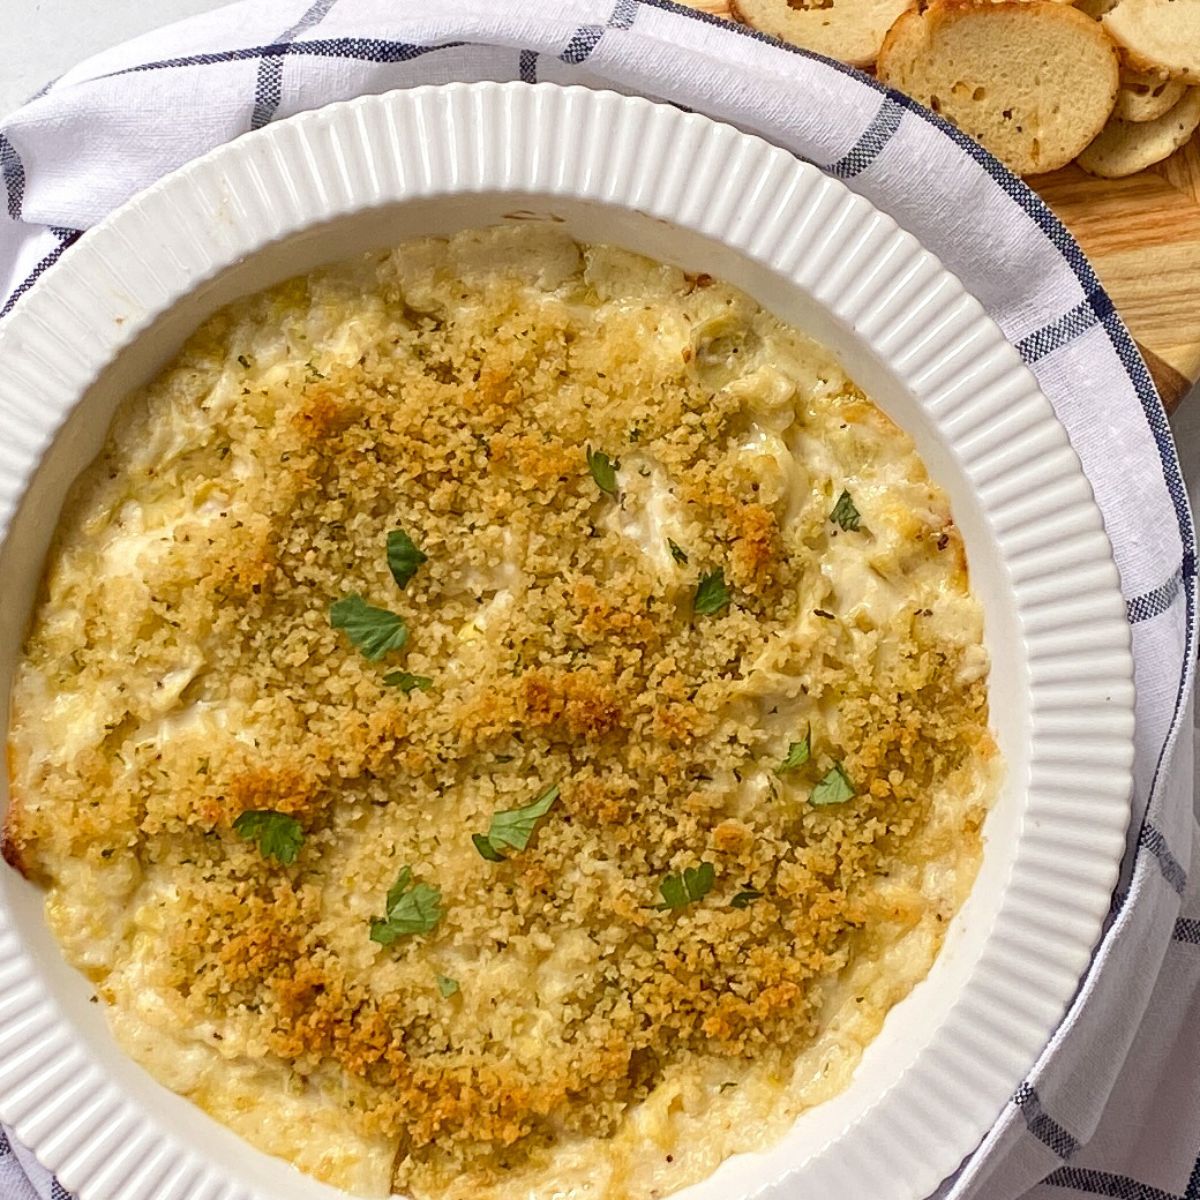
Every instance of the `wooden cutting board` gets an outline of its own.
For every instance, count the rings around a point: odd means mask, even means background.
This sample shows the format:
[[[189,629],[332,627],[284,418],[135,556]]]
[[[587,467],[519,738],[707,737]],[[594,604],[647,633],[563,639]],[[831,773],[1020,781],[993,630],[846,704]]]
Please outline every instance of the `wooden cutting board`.
[[[1079,241],[1129,329],[1137,340],[1169,411],[1175,407],[1200,376],[1200,147],[1195,139],[1165,162],[1124,180],[1105,180],[1090,176],[1074,165],[1029,181]],[[682,0],[693,7],[728,18],[727,0]]]

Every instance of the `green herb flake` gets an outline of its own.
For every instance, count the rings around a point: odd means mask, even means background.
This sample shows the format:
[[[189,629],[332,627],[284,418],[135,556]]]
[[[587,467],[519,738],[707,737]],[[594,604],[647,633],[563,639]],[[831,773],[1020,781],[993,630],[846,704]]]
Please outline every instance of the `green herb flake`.
[[[506,847],[516,850],[525,850],[535,831],[538,821],[548,813],[560,794],[559,785],[553,785],[527,806],[517,809],[497,813],[493,815],[486,841],[493,852],[498,856],[500,847]],[[476,847],[487,857],[477,840]]]
[[[736,909],[744,909],[748,908],[750,904],[762,897],[763,893],[759,890],[747,888],[740,891],[731,899],[730,906]]]
[[[844,490],[837,501],[830,515],[830,520],[836,523],[844,530],[855,531],[859,530],[861,517],[848,491]]]
[[[437,925],[442,915],[440,889],[424,883],[413,883],[412,868],[405,866],[386,896],[386,916],[371,922],[370,939],[384,946],[390,945],[403,935],[428,933]]]
[[[506,861],[504,856],[499,853],[486,835],[477,833],[472,835],[472,841],[479,854],[486,860],[492,862],[502,862]]]
[[[723,568],[718,568],[700,579],[693,601],[693,612],[702,615],[714,615],[730,603],[730,592],[725,582]]]
[[[675,562],[681,565],[687,565],[689,560],[688,555],[674,540],[668,538],[667,541],[671,555]]]
[[[385,685],[398,688],[401,692],[406,694],[416,690],[428,691],[432,686],[434,681],[429,677],[413,674],[406,671],[395,671],[387,674],[382,678]]]
[[[369,605],[356,593],[332,603],[328,612],[332,628],[344,630],[352,642],[369,661],[377,661],[393,650],[401,649],[407,641],[408,631],[403,619],[390,611]]]
[[[775,774],[781,776],[809,762],[811,749],[811,726],[806,728],[804,738],[800,741],[790,743],[788,753],[776,769]]]
[[[816,806],[830,805],[843,803],[855,797],[856,793],[854,786],[846,774],[842,764],[837,763],[814,788],[810,796],[810,802]]]
[[[272,858],[286,865],[294,864],[304,840],[304,831],[298,820],[288,815],[271,810],[249,810],[242,813],[233,823],[234,832],[245,841],[255,841],[263,858]]]
[[[658,907],[662,909],[680,909],[700,900],[710,892],[715,882],[715,868],[711,863],[701,862],[698,867],[685,869],[680,875],[668,875],[660,883],[659,889],[664,901]]]
[[[615,465],[603,451],[593,451],[589,445],[586,450],[586,456],[588,467],[593,478],[600,490],[615,498],[618,494]]]
[[[413,873],[410,867],[406,866],[401,869],[396,881],[389,890],[386,899],[386,907],[389,914],[394,906],[398,904],[404,895],[408,891],[412,884]]]
[[[415,544],[403,529],[392,529],[387,536],[387,560],[392,576],[401,589],[405,588],[422,564],[428,561],[427,557]]]
[[[459,992],[460,988],[458,981],[450,977],[438,974],[437,979],[437,985],[439,992],[443,998],[449,998]]]

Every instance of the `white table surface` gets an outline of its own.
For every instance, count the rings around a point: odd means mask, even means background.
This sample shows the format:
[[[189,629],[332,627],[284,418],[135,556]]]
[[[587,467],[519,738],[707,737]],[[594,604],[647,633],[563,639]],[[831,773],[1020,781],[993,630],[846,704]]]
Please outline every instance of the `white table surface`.
[[[0,0],[5,46],[4,66],[0,79],[0,114],[9,111],[53,78],[92,53],[174,21],[223,6],[229,0]]]
[[[172,21],[222,6],[227,0],[23,0],[0,0],[6,41],[4,74],[0,78],[0,114],[9,111],[54,77],[89,54]],[[1183,403],[1173,423],[1195,508],[1200,506],[1200,388]]]

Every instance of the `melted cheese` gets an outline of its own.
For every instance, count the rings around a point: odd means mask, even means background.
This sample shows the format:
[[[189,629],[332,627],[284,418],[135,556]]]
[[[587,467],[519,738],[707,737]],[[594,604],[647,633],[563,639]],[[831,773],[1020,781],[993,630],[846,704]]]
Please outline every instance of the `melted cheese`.
[[[287,286],[216,319],[186,359],[117,418],[108,460],[69,510],[12,702],[13,839],[48,883],[47,916],[69,959],[99,983],[117,1039],[150,1072],[266,1151],[356,1195],[386,1196],[393,1183],[438,1200],[651,1200],[705,1176],[728,1156],[770,1144],[800,1112],[840,1091],[887,1012],[928,970],[979,863],[978,823],[995,790],[998,764],[985,727],[983,626],[945,498],[929,481],[910,441],[854,388],[832,357],[730,290],[607,247],[580,248],[553,232],[523,230],[423,243]],[[873,763],[870,680],[903,678],[909,659],[927,661],[918,687],[940,687],[969,713],[942,744],[969,732],[956,765],[909,796],[929,803],[901,853],[853,895],[863,933],[842,937],[812,971],[809,1039],[742,1052],[721,1011],[708,1017],[714,1040],[665,1063],[646,1095],[603,1091],[647,1013],[681,1004],[662,962],[633,985],[621,973],[672,920],[681,940],[663,962],[718,956],[721,943],[687,943],[688,930],[730,920],[728,899],[742,882],[742,833],[779,848],[755,867],[789,905],[819,883],[804,846],[837,835],[811,824],[814,774],[778,774],[787,746],[808,728],[824,771],[837,753],[861,754],[862,788],[901,786]],[[538,1113],[532,1147],[501,1122],[494,1154],[434,1138],[415,1148],[386,1105],[409,1065],[435,1072],[460,1053],[479,1073],[519,1072],[477,1100],[487,1117],[565,1073],[563,1097]],[[435,678],[434,691],[404,700],[326,627],[328,600],[351,587],[386,597],[411,623],[407,667]],[[466,836],[517,798],[548,762],[567,773],[564,839],[597,825],[604,837],[546,845],[492,875]],[[264,1022],[260,1012],[311,966],[301,954],[250,1003],[224,1003],[300,925],[359,999],[344,1024],[302,995],[295,1024]],[[361,496],[382,446],[352,442],[394,420],[414,442],[439,434],[404,391],[424,396],[431,376],[460,383],[462,412],[496,426],[428,458],[401,461],[368,504]],[[450,911],[435,935],[385,951],[365,936],[401,864],[440,885]],[[649,858],[681,826],[722,869],[718,897],[663,919]],[[285,874],[230,832],[237,812],[277,807],[300,814],[309,830],[302,863]],[[420,1017],[395,1045],[396,1081],[367,1085],[383,1061],[328,1051],[355,1038],[358,1011]],[[391,587],[379,550],[382,529],[423,521],[425,601]],[[706,625],[690,611],[697,578],[721,561],[737,601]],[[266,887],[292,915],[244,927],[221,893],[223,872],[254,901]],[[589,1068],[601,1079],[594,1108],[572,1105],[572,1053],[603,1020]],[[582,448],[594,436],[618,465],[619,498],[601,496],[582,471]],[[628,781],[657,824],[618,856],[604,849],[636,820],[614,781]],[[625,646],[644,629],[644,644],[619,667],[638,683],[612,702],[600,647]],[[456,361],[431,361],[429,348],[453,318],[484,327]],[[545,379],[518,349],[540,320],[566,365]],[[790,987],[785,950],[739,932],[775,971],[742,991]],[[649,382],[621,393],[621,419],[609,421],[601,381],[624,372]],[[373,368],[420,348],[384,406]],[[517,361],[531,378],[521,422],[507,421]],[[851,492],[861,528],[841,529],[829,517],[841,491]],[[205,1008],[181,963],[221,981]],[[268,609],[275,563],[286,562],[290,591]],[[503,371],[488,356],[524,312]],[[679,756],[638,777],[637,750]],[[450,1131],[461,1078],[436,1097]],[[283,745],[300,765],[274,774],[263,765]],[[461,984],[451,1003],[435,999],[435,974]],[[886,720],[920,736],[920,720],[905,711]],[[328,497],[315,515],[296,515],[321,488]],[[220,920],[234,922],[228,939],[205,941]],[[455,481],[498,479],[460,497]]]

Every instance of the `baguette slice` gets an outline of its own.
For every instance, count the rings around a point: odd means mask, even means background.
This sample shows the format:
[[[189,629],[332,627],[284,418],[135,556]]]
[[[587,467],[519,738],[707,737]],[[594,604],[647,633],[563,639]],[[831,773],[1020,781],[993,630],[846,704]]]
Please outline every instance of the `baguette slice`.
[[[1190,84],[1200,84],[1200,0],[1122,0],[1102,18],[1103,26],[1121,49],[1123,60],[1133,68],[1168,74]]]
[[[1200,123],[1200,87],[1188,88],[1184,97],[1170,110],[1153,121],[1134,123],[1114,117],[1091,144],[1079,156],[1077,161],[1083,169],[1094,175],[1107,178],[1118,178],[1133,174],[1163,160],[1188,141]]]
[[[1138,123],[1153,121],[1170,110],[1183,98],[1188,86],[1180,80],[1150,74],[1123,72],[1114,116],[1124,121]]]
[[[874,63],[888,30],[899,16],[915,6],[917,0],[803,0],[730,0],[730,9],[734,18],[755,29],[814,52],[857,66],[869,66]]]
[[[1062,167],[1082,151],[1103,128],[1113,110],[1119,87],[1119,69],[1116,51],[1098,23],[1072,7],[1047,0],[936,0],[923,12],[902,15],[887,36],[877,64],[878,77],[947,117],[1021,175],[1035,175]]]

